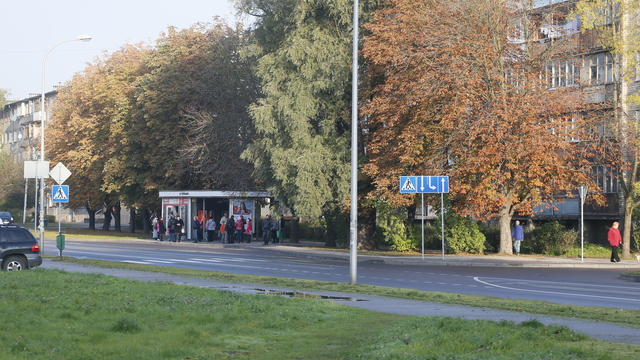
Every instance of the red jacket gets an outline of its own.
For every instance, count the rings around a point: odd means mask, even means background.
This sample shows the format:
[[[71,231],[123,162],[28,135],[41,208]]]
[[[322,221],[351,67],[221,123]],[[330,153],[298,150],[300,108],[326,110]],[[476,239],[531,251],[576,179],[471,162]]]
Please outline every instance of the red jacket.
[[[619,229],[617,229],[612,227],[609,229],[608,236],[608,240],[611,246],[618,246],[622,243],[622,239],[620,234]]]
[[[242,219],[238,219],[235,223],[235,229],[238,230],[244,230],[244,223]]]

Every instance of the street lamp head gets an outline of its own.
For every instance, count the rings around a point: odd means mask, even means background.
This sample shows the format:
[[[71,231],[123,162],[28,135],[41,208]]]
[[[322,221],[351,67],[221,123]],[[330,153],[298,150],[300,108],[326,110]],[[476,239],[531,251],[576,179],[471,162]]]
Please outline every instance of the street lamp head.
[[[77,36],[77,40],[84,41],[82,42],[87,42],[91,40],[93,38],[89,35],[84,34],[82,35]]]

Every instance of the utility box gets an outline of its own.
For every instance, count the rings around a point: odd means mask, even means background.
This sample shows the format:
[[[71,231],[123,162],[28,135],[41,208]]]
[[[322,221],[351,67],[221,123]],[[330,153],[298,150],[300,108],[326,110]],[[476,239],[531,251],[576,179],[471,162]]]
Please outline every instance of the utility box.
[[[56,247],[61,251],[65,249],[65,235],[61,234],[56,236]]]

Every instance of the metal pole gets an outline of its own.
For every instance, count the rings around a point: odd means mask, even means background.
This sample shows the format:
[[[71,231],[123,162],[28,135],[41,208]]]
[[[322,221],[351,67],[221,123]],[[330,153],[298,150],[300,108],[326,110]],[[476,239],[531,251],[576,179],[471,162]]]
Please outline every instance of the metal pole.
[[[45,129],[46,115],[47,115],[45,107],[45,69],[46,61],[49,55],[54,48],[63,43],[74,41],[82,41],[84,42],[92,40],[88,35],[81,35],[73,39],[64,40],[55,44],[46,52],[42,65],[41,112],[41,126],[40,147],[41,151],[40,156],[40,161],[44,163],[45,155]],[[40,250],[41,254],[44,254],[44,177],[48,174],[42,174],[40,178],[40,217],[39,221],[40,235]]]
[[[441,193],[441,225],[442,245],[442,258],[444,261],[445,253],[445,247],[444,228],[444,193]]]
[[[584,200],[582,196],[581,195],[580,213],[581,217],[580,221],[581,235],[581,257],[583,263],[584,261],[584,228],[583,215],[584,209],[583,211]]]
[[[352,95],[351,154],[351,198],[350,221],[350,284],[354,286],[357,282],[357,248],[358,244],[357,237],[357,180],[358,170],[357,165],[358,155],[357,151],[358,141],[357,130],[358,132],[358,42],[359,36],[358,31],[359,25],[358,12],[359,4],[358,0],[354,0],[353,23],[352,78]]]
[[[61,233],[61,203],[58,203],[58,235],[62,234]]]
[[[581,242],[581,257],[583,263],[584,261],[584,222],[583,218],[584,210],[584,200],[587,194],[588,188],[587,186],[580,186],[578,190],[579,190],[580,200],[580,220]]]
[[[424,220],[425,216],[424,199],[424,193],[421,193],[421,202],[422,200],[421,209],[421,217],[422,217],[421,221],[422,235],[421,233],[422,243],[422,258],[424,261]]]
[[[36,235],[38,222],[36,221],[38,217],[37,214],[38,214],[36,209],[38,208],[38,180],[37,178],[33,180],[35,180],[34,193],[35,202],[34,205],[34,236]],[[41,253],[44,254],[42,251],[42,245],[41,248]]]
[[[28,178],[26,178],[25,181],[25,193],[24,200],[23,219],[23,224],[26,224],[26,213],[27,209],[28,193]]]

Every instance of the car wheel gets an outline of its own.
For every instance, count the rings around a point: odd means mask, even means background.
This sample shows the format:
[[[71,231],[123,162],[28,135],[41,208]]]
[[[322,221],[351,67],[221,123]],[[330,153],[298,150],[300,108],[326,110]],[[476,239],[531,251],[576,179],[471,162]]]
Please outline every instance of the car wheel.
[[[7,258],[3,264],[2,269],[5,271],[18,271],[27,269],[27,265],[25,260],[23,258],[16,256],[11,256]]]

